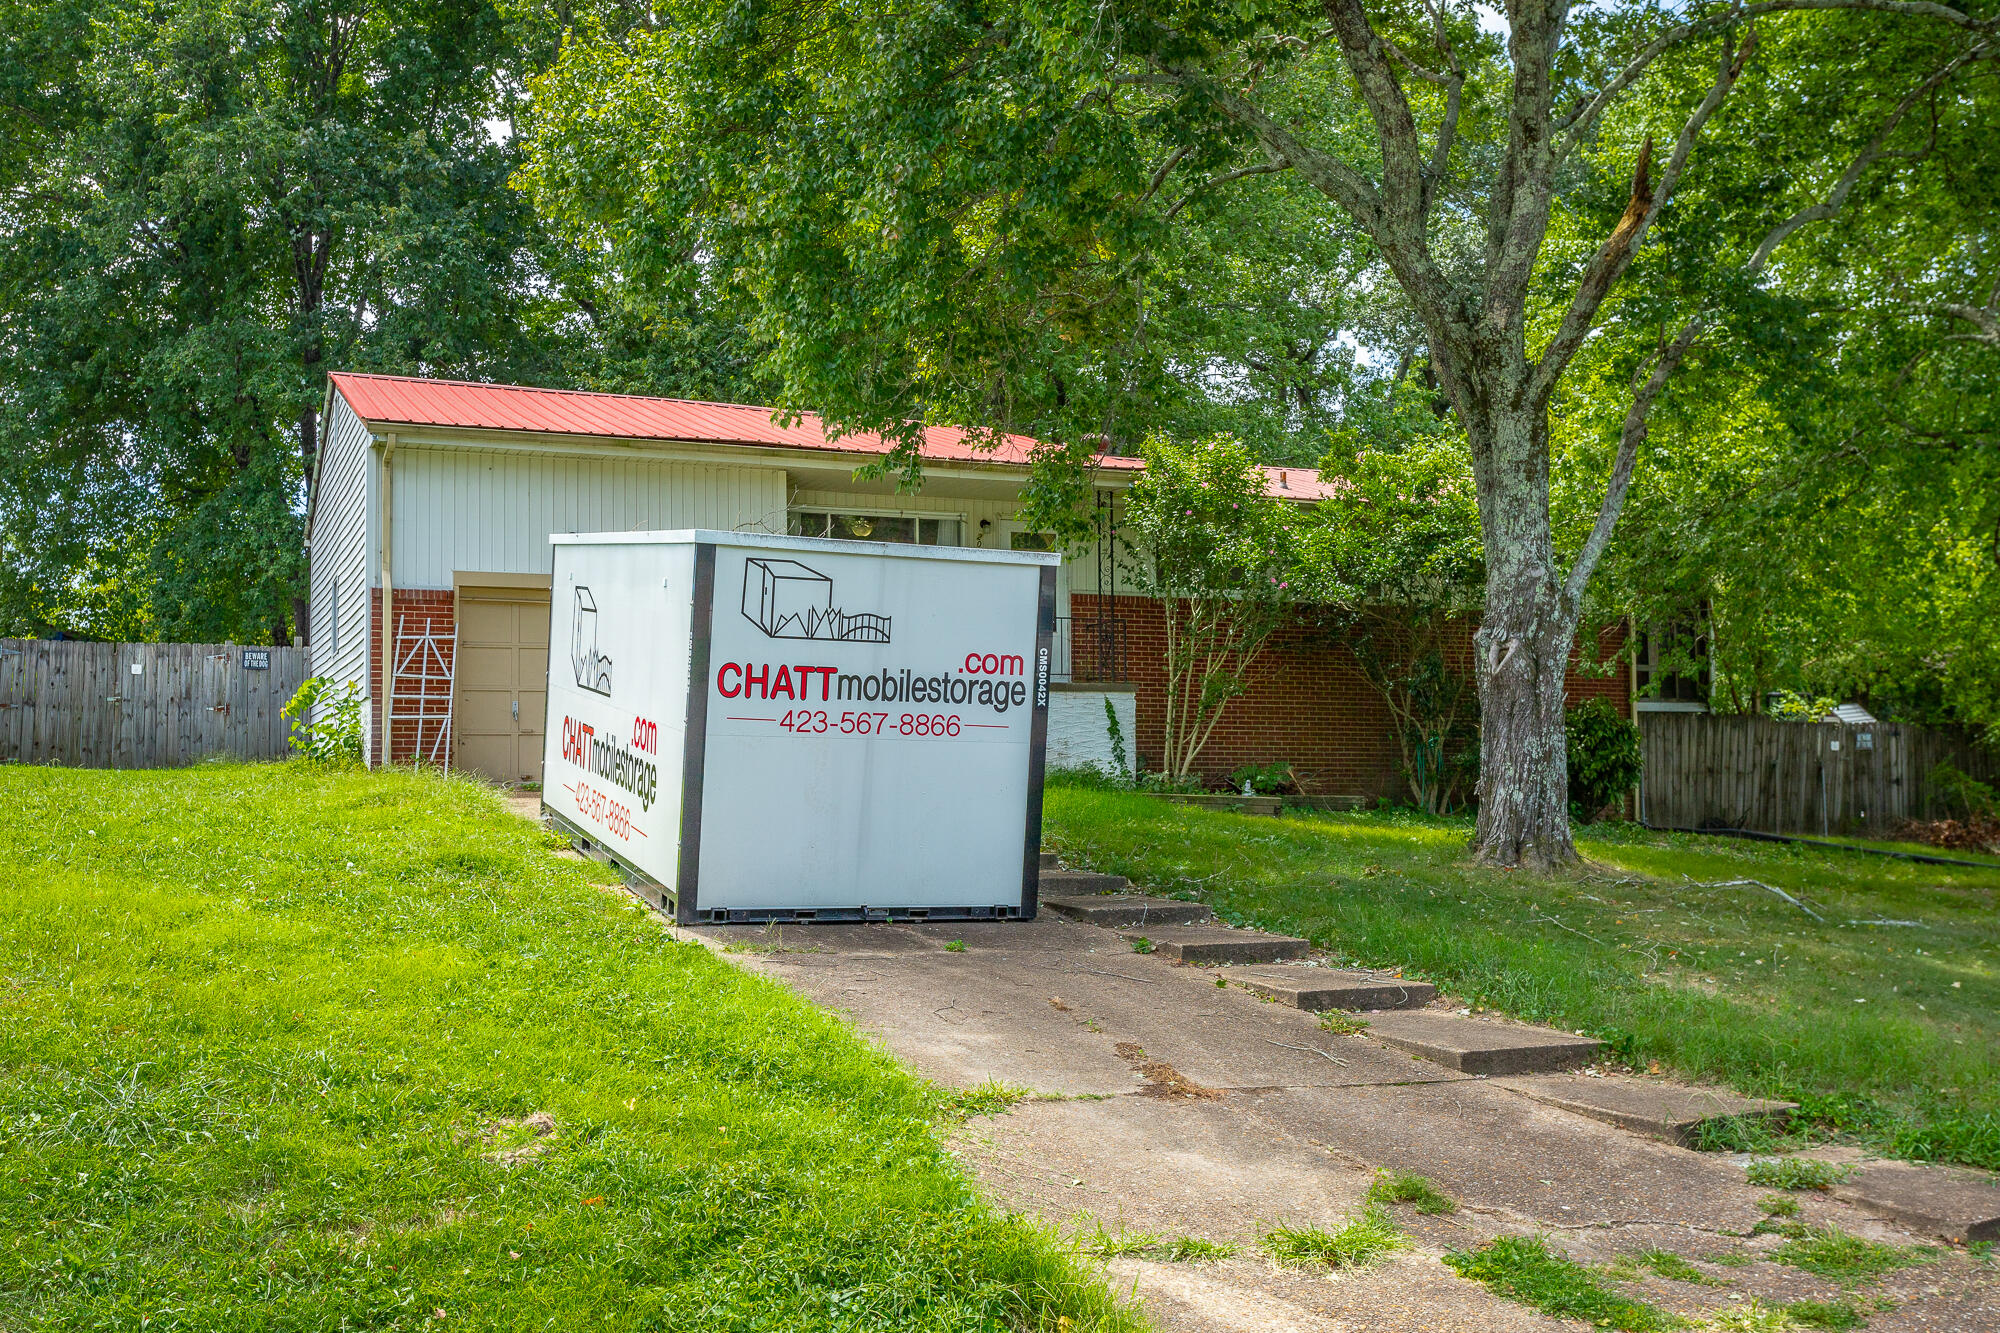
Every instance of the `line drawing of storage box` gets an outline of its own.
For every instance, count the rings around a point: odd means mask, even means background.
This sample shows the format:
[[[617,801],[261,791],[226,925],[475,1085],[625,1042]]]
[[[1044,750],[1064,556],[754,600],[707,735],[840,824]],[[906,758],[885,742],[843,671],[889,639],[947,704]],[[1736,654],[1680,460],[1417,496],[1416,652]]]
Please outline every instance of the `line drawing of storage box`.
[[[588,586],[575,587],[572,654],[576,683],[580,688],[609,697],[611,693],[611,659],[601,654],[598,647],[597,606]]]
[[[810,567],[790,559],[754,558],[746,561],[741,612],[770,638],[890,643],[890,617],[873,613],[846,614],[834,606],[832,578]]]

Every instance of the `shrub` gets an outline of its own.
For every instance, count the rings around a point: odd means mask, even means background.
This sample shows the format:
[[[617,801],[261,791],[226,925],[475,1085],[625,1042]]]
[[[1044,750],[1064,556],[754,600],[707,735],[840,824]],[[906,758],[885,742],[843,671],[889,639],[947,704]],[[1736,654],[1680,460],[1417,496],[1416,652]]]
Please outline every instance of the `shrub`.
[[[288,739],[292,748],[314,761],[357,766],[362,760],[362,738],[361,693],[351,681],[336,693],[330,680],[315,676],[304,681],[280,713],[293,727]]]
[[[1591,822],[1602,810],[1623,798],[1639,780],[1641,769],[1640,729],[1601,700],[1592,700],[1568,711],[1565,720],[1568,760],[1569,800],[1576,815],[1582,822]]]
[[[1247,784],[1255,794],[1269,795],[1297,792],[1297,779],[1292,765],[1282,762],[1261,765],[1245,765],[1229,774],[1228,783],[1233,792],[1242,792]]]
[[[1942,810],[1947,817],[1970,819],[1992,816],[2000,812],[2000,806],[1993,786],[1975,779],[1945,760],[1937,764],[1928,775],[1927,780],[1933,804]]]

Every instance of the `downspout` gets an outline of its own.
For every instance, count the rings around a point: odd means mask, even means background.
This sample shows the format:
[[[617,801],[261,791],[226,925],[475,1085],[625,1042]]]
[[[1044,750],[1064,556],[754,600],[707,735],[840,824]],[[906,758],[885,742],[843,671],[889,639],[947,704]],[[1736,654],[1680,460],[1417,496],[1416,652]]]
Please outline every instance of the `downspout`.
[[[392,432],[385,437],[382,461],[382,515],[381,556],[383,601],[381,667],[382,728],[377,751],[377,766],[387,766],[392,756],[392,728],[394,667],[392,554],[393,550],[393,479],[392,464],[397,442],[397,436]]]

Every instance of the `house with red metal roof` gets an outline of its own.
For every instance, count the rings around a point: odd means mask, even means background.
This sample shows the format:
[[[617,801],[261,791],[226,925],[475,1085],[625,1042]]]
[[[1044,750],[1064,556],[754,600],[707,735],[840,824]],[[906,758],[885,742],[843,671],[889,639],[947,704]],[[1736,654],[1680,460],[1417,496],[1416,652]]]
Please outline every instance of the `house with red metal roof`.
[[[831,436],[813,413],[789,417],[755,406],[337,372],[330,377],[308,522],[311,581],[310,637],[316,674],[356,685],[370,702],[364,713],[369,761],[424,759],[511,782],[540,779],[553,533],[704,528],[1005,549],[1049,549],[1049,538],[1018,517],[1033,439],[976,440],[951,427],[923,431],[924,486],[916,495],[854,474],[891,447],[874,433]],[[1107,701],[1136,760],[1158,755],[1164,688],[1159,608],[1129,590],[1108,538],[1081,552],[1066,552],[1058,583],[1057,694],[1050,711],[1050,762],[1108,761]],[[1204,754],[1205,766],[1222,775],[1244,763],[1290,762],[1322,792],[1371,795],[1395,790],[1395,743],[1386,712],[1346,656],[1301,629],[1267,653],[1266,678],[1236,704]],[[1144,467],[1138,459],[1108,454],[1096,459],[1095,491],[1105,533],[1115,532],[1120,496]],[[1308,469],[1267,468],[1269,493],[1309,504],[1330,484]]]

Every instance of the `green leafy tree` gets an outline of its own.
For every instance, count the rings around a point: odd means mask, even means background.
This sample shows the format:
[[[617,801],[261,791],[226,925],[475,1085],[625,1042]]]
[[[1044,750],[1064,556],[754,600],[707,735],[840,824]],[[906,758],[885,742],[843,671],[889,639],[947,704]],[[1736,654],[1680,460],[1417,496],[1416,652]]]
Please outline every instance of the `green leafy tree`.
[[[12,632],[58,629],[107,637],[288,640],[306,627],[303,527],[329,368],[738,396],[743,382],[740,328],[695,291],[678,309],[635,313],[620,299],[620,274],[549,235],[509,180],[521,160],[512,125],[530,59],[490,0],[167,0],[144,7],[108,0],[8,5],[0,30],[0,513],[0,625]]]
[[[1715,708],[1755,712],[1772,690],[1866,701],[1878,715],[1903,721],[1987,728],[2000,739],[2000,644],[1989,629],[2000,615],[2000,281],[2000,145],[1990,131],[1990,75],[1931,105],[1912,171],[1871,179],[1826,225],[1802,233],[1762,286],[1736,293],[1724,323],[1683,369],[1683,393],[1657,410],[1647,468],[1637,477],[1629,513],[1607,558],[1604,600],[1645,624],[1694,626],[1707,638]],[[1557,438],[1580,472],[1603,464],[1608,424],[1589,401],[1609,401],[1622,388],[1631,352],[1609,347],[1578,376],[1579,395]],[[1702,213],[1739,209],[1764,186],[1769,168],[1751,154],[1733,153],[1682,194]],[[1795,96],[1822,103],[1844,95],[1826,73],[1792,89]],[[1558,501],[1580,524],[1587,497],[1572,491]]]
[[[1165,632],[1162,773],[1172,782],[1188,778],[1229,704],[1246,692],[1248,676],[1296,604],[1294,546],[1297,518],[1292,506],[1265,496],[1265,476],[1246,447],[1231,438],[1219,437],[1184,445],[1157,438],[1145,445],[1146,470],[1129,490],[1124,532],[1134,586],[1157,602]]]
[[[1325,467],[1340,480],[1333,494],[1310,511],[1299,544],[1302,582],[1329,634],[1348,649],[1391,715],[1403,774],[1415,804],[1433,814],[1457,806],[1476,773],[1478,707],[1465,640],[1483,597],[1483,565],[1473,478],[1463,442],[1447,436],[1413,440],[1402,449],[1367,448],[1328,456]]]
[[[1022,428],[1046,440],[1034,501],[1058,509],[1083,498],[1095,450],[1142,434],[1169,363],[1149,340],[1155,271],[1172,267],[1176,222],[1205,200],[1220,209],[1284,175],[1313,201],[1321,225],[1380,256],[1368,282],[1400,291],[1439,389],[1468,441],[1479,504],[1486,582],[1474,661],[1483,717],[1479,854],[1495,863],[1553,865],[1571,860],[1562,722],[1564,675],[1592,576],[1616,528],[1652,413],[1676,373],[1796,236],[1840,212],[1859,186],[1908,169],[1936,106],[1968,100],[1994,50],[1991,18],[1928,0],[1728,0],[1674,11],[1637,3],[1510,8],[1504,38],[1484,32],[1469,4],[1175,7],[1144,0],[1020,8],[967,0],[910,10],[824,0],[748,7],[687,0],[657,27],[575,43],[538,91],[532,186],[548,207],[628,265],[724,273],[754,297],[765,363],[788,402],[822,407],[837,426],[897,432],[908,464],[924,420]],[[1552,502],[1551,412],[1576,360],[1603,342],[1629,353],[1617,424],[1593,481],[1598,500],[1580,537],[1559,548]],[[1668,206],[1713,137],[1774,169],[1737,207],[1694,216]],[[1788,108],[1804,60],[1825,97]]]

